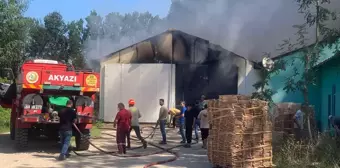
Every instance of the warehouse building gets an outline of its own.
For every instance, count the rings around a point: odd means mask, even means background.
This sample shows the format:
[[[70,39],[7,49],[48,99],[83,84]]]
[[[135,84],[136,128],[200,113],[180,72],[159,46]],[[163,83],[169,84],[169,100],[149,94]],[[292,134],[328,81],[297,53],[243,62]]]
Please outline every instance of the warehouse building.
[[[115,52],[107,56],[101,63],[101,83],[100,106],[100,118],[107,122],[112,122],[117,112],[117,103],[122,102],[126,104],[128,99],[132,98],[136,100],[136,106],[138,106],[142,114],[141,122],[152,123],[157,120],[159,107],[158,103],[160,98],[165,99],[165,104],[169,107],[175,107],[182,100],[188,101],[192,102],[199,99],[203,93],[208,99],[215,98],[223,94],[241,94],[250,95],[255,91],[252,85],[260,78],[259,70],[253,68],[255,63],[224,49],[218,45],[212,44],[208,41],[178,30],[169,30],[165,32]]]

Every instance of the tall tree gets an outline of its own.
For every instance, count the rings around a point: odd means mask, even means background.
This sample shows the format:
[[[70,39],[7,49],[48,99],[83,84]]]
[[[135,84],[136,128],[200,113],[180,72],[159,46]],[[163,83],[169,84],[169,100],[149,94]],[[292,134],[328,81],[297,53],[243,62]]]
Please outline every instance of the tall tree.
[[[285,84],[284,90],[287,92],[293,92],[298,91],[302,92],[304,100],[304,105],[302,110],[306,113],[308,125],[309,135],[312,139],[311,122],[310,124],[311,114],[309,108],[310,103],[309,98],[309,87],[312,85],[316,85],[317,73],[317,69],[313,67],[319,62],[320,56],[320,52],[321,47],[328,43],[320,43],[320,41],[324,39],[330,43],[327,44],[333,44],[340,37],[336,34],[337,30],[332,28],[327,27],[326,22],[331,20],[335,20],[334,14],[326,8],[322,7],[322,4],[326,3],[330,3],[330,0],[322,0],[321,2],[318,0],[297,0],[300,6],[299,11],[305,15],[306,22],[300,25],[294,25],[293,27],[297,28],[297,39],[296,43],[292,43],[288,40],[285,40],[285,43],[280,47],[285,48],[294,48],[294,46],[302,47],[301,52],[303,56],[297,59],[303,64],[298,66],[293,67],[294,72],[291,76],[286,79]],[[316,26],[316,35],[315,33],[316,40],[315,44],[311,46],[307,46],[308,39],[306,37],[307,32],[306,29],[307,26]],[[312,12],[311,8],[314,8],[316,12]]]
[[[30,30],[31,41],[29,49],[29,56],[32,58],[37,58],[52,59],[67,62],[69,58],[68,55],[68,38],[64,35],[68,32],[67,27],[60,13],[56,12],[53,12],[44,17],[43,23],[39,22],[38,20],[34,20],[32,26]]]
[[[10,68],[14,71],[15,75],[17,75],[18,68],[23,61],[26,57],[26,49],[28,45],[29,40],[28,36],[29,26],[32,22],[32,20],[23,16],[23,14],[26,9],[28,1],[5,0],[1,0],[0,3],[0,62],[0,66]]]
[[[47,35],[48,41],[45,49],[47,50],[46,55],[46,57],[61,61],[63,61],[67,62],[69,58],[67,54],[68,42],[67,38],[65,35],[67,32],[67,26],[63,20],[63,18],[61,14],[57,12],[53,12],[44,17],[44,22],[47,33]]]
[[[82,50],[84,29],[83,27],[84,21],[81,19],[77,21],[73,21],[69,24],[68,25],[68,50],[67,54],[69,58],[69,59],[75,67],[77,69],[83,69],[85,66],[85,62]]]
[[[109,38],[110,40],[118,42],[117,41],[120,39],[122,26],[123,20],[123,16],[120,14],[116,12],[112,12],[114,13],[109,13],[109,14],[105,16],[105,18],[103,22],[103,28],[105,36]]]
[[[29,52],[29,57],[32,58],[46,58],[46,53],[45,49],[49,39],[48,37],[48,33],[45,28],[43,23],[36,19],[32,19],[32,24],[29,33],[31,40],[30,39]]]
[[[85,18],[86,22],[86,26],[84,30],[84,36],[83,34],[84,43],[83,48],[84,58],[86,63],[89,68],[98,70],[98,68],[100,65],[99,61],[92,61],[93,59],[97,59],[102,55],[101,52],[100,48],[101,44],[100,45],[101,40],[104,36],[103,22],[103,18],[95,11],[91,11],[90,15]]]
[[[86,26],[86,31],[87,37],[91,40],[95,40],[104,36],[103,23],[103,18],[95,11],[91,11],[90,15],[85,18],[87,19],[85,19],[87,23]]]
[[[159,24],[162,20],[157,16],[153,16],[150,12],[141,13],[137,12],[129,13],[123,15],[119,13],[114,12],[102,17],[95,11],[91,11],[90,15],[86,19],[86,27],[84,31],[84,35],[86,42],[84,45],[85,58],[87,63],[93,68],[99,66],[98,59],[104,55],[110,53],[127,46],[137,42],[157,33],[158,33],[155,25]],[[97,61],[93,61],[93,59],[97,59]]]

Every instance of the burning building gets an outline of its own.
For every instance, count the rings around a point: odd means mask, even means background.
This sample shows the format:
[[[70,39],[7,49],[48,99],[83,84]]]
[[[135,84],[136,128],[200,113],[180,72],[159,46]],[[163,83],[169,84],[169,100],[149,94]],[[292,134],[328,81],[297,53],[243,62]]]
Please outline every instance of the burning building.
[[[116,105],[120,102],[126,103],[130,98],[136,99],[136,103],[142,114],[141,122],[154,122],[157,120],[159,107],[158,102],[160,98],[164,99],[168,107],[173,107],[179,104],[181,100],[192,102],[199,99],[201,95],[205,95],[208,99],[215,98],[223,94],[241,94],[250,95],[254,90],[253,85],[259,78],[259,71],[254,68],[255,63],[245,58],[227,50],[218,45],[213,44],[206,40],[183,32],[178,30],[170,30],[115,52],[107,56],[101,63],[101,67],[100,118],[109,123],[114,120]]]

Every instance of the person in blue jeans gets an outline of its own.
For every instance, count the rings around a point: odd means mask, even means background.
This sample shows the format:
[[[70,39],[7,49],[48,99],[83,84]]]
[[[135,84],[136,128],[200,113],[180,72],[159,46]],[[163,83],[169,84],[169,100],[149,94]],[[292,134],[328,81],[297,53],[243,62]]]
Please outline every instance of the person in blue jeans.
[[[70,100],[68,100],[66,104],[66,108],[65,108],[58,113],[58,114],[60,118],[60,126],[59,131],[60,139],[62,147],[61,152],[59,156],[58,160],[64,160],[70,156],[69,152],[69,148],[72,135],[72,127],[74,122],[75,124],[76,120],[76,113],[74,109],[72,108],[73,104],[74,103]]]
[[[200,120],[198,118],[199,112],[201,111],[200,108],[200,104],[197,100],[196,104],[195,104],[193,109],[194,109],[196,110],[193,110],[194,122],[194,127],[195,139],[197,142],[199,139],[198,131],[200,128]]]
[[[160,129],[162,137],[162,142],[161,140],[160,144],[167,144],[166,137],[166,133],[165,129],[168,117],[168,111],[169,113],[168,109],[164,106],[164,99],[160,99],[159,101],[160,107],[161,105],[160,109],[159,116],[156,126],[157,128],[158,124],[160,125]]]
[[[181,133],[182,141],[179,143],[186,143],[186,138],[184,130],[185,124],[184,119],[185,121],[184,115],[185,117],[185,112],[187,109],[185,105],[185,102],[183,101],[182,100],[181,105],[182,107],[180,112],[179,121],[180,125],[179,129],[180,135]]]
[[[195,114],[195,124],[194,128],[195,134],[195,138],[198,142],[199,138],[198,130],[200,129],[200,119],[198,119],[199,112],[203,110],[205,109],[203,108],[207,105],[207,101],[204,99],[206,99],[205,95],[202,95],[200,100],[197,102],[196,103],[197,108],[199,109],[197,114]]]
[[[197,116],[199,115],[195,116],[195,127],[194,125],[195,139],[196,141],[200,141],[199,140],[198,130],[200,129],[200,121]]]

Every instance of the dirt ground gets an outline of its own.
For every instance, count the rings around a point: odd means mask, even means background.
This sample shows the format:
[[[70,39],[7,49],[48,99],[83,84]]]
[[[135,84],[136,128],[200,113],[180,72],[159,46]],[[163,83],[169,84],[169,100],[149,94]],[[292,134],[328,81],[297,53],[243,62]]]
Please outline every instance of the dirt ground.
[[[87,157],[78,156],[73,153],[71,157],[67,160],[62,162],[56,160],[59,150],[59,145],[55,142],[42,139],[31,140],[29,143],[29,149],[25,152],[18,152],[14,149],[13,144],[14,142],[9,138],[9,134],[0,134],[0,159],[1,167],[6,168],[59,168],[63,167],[78,168],[99,168],[103,167],[120,168],[141,168],[145,165],[151,162],[166,160],[171,158],[174,156],[168,153],[167,153],[135,158],[120,158],[113,156],[103,154],[95,156]],[[201,168],[207,168],[212,167],[207,158],[207,151],[201,148],[201,142],[188,149],[184,148],[177,148],[173,150],[179,152],[180,156],[177,160],[166,164],[153,166],[155,168],[167,168],[171,167],[184,168],[188,167]],[[92,140],[93,143],[108,151],[116,151],[115,139],[111,136],[115,134],[114,130],[102,129],[102,138]],[[168,142],[167,147],[178,145],[180,141],[180,136],[177,132],[177,129],[169,129],[167,134]],[[150,146],[146,149],[137,149],[132,151],[128,151],[129,154],[136,153],[146,153],[160,150]],[[155,143],[159,142],[161,138],[159,130],[157,130],[154,137],[151,141]],[[91,146],[90,151],[80,152],[78,153],[87,154],[91,152],[99,152]],[[144,136],[152,131],[146,129],[142,132]],[[133,141],[132,147],[140,146],[140,143]]]

